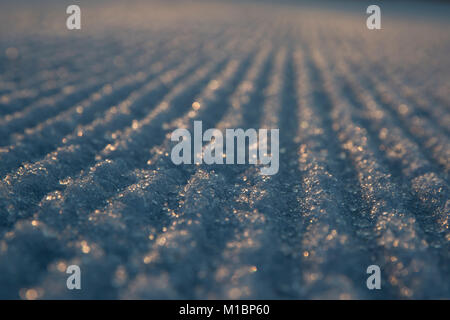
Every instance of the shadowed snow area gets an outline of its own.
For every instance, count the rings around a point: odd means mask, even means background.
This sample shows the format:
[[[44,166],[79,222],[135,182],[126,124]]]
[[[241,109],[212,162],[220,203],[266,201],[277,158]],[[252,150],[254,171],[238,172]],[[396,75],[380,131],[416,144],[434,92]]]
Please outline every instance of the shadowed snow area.
[[[0,9],[0,298],[45,299],[133,299],[230,299],[258,298],[311,299],[450,298],[449,168],[450,150],[450,20],[441,18],[450,11],[450,3],[417,2],[381,4],[382,30],[373,31],[366,29],[366,3],[355,1],[336,3],[198,2],[78,1],[82,14],[82,30],[66,30],[66,2],[11,2]],[[171,148],[170,133],[177,128],[193,129],[193,120],[203,120],[203,128],[280,128],[280,171],[274,176],[262,176],[257,165],[174,165],[170,158]],[[81,290],[66,289],[66,267],[75,264],[81,266]],[[382,290],[367,290],[367,266],[380,265]]]

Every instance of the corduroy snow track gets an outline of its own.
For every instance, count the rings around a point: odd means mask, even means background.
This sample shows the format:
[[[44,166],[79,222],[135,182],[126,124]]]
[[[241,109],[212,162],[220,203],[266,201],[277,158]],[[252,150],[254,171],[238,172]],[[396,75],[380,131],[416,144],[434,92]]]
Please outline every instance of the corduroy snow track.
[[[319,5],[207,2],[168,4],[137,2],[104,2],[83,5],[83,29],[75,32],[65,30],[63,5],[43,6],[45,22],[26,18],[27,7],[5,7],[0,16],[0,298],[175,299],[365,299],[450,298],[449,172],[450,168],[450,45],[449,20],[433,19],[433,10],[422,20],[415,19],[421,12],[404,13],[397,9],[383,17],[383,30],[370,32],[365,26],[365,9],[351,2],[347,11]],[[258,165],[174,165],[171,160],[171,132],[179,127],[192,130],[194,120],[201,120],[204,128],[280,128],[280,169],[274,176],[260,175]],[[66,289],[66,266],[78,264],[82,271],[82,291]],[[382,290],[367,290],[367,267],[374,264],[381,267]]]

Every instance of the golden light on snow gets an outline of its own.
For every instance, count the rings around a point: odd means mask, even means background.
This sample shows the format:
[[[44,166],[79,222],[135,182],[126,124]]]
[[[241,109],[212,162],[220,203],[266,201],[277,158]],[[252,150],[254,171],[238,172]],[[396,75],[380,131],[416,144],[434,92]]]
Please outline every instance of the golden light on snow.
[[[38,298],[38,292],[34,289],[28,289],[25,294],[26,299],[29,300],[34,300]]]
[[[21,299],[26,300],[34,300],[38,299],[43,296],[44,292],[45,291],[41,288],[36,288],[38,287],[34,288],[23,288],[19,290],[19,295]]]
[[[194,103],[193,101],[192,107],[195,111],[196,110],[200,109],[201,106],[199,102],[195,101]]]
[[[61,263],[60,261],[57,265],[57,270],[60,272],[66,272],[67,266],[67,264],[66,263],[61,261]]]
[[[88,245],[87,241],[83,240],[82,242],[81,240],[81,249],[84,254],[86,254],[90,253],[91,249],[92,248]]]

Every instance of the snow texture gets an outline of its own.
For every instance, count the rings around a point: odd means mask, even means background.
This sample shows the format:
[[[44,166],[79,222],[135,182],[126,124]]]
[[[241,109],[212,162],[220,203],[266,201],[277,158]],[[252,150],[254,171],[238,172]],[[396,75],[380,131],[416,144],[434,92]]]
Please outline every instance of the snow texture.
[[[285,4],[217,2],[99,2],[80,3],[82,11],[82,31],[66,30],[64,3],[43,3],[39,8],[27,3],[5,5],[0,14],[0,298],[7,299],[199,299],[230,298],[319,299],[450,298],[449,168],[450,150],[450,20],[440,19],[438,13],[449,9],[449,4],[416,2],[416,9],[382,8],[382,31],[366,30],[364,3],[346,2],[342,7],[292,3]],[[177,128],[192,128],[194,120],[203,120],[203,128],[280,128],[280,172],[273,176],[259,176],[259,168],[249,165],[172,165],[170,133]],[[82,291],[66,289],[66,266],[78,264],[82,271]],[[368,290],[366,268],[373,263],[381,267],[382,290]]]

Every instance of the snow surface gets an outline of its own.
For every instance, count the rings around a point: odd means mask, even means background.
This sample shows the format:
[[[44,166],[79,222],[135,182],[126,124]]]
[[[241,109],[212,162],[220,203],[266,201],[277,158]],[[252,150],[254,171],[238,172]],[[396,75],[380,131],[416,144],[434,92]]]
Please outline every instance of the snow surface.
[[[170,4],[126,1],[82,5],[82,31],[65,30],[64,4],[55,3],[34,7],[28,3],[5,6],[0,15],[0,299],[62,299],[172,299],[257,298],[311,299],[450,298],[449,170],[450,166],[450,44],[449,21],[432,18],[450,7],[440,3],[426,16],[420,16],[422,3],[416,3],[417,11],[383,8],[382,31],[368,31],[365,26],[365,6],[347,2],[348,11],[326,6],[296,4],[179,2]],[[259,176],[259,168],[246,165],[173,165],[170,159],[170,132],[177,128],[192,128],[193,120],[203,120],[203,128],[280,128],[280,172],[273,176]],[[82,291],[67,290],[65,268],[74,263],[82,269]],[[373,263],[382,267],[382,290],[368,290],[366,268]]]

